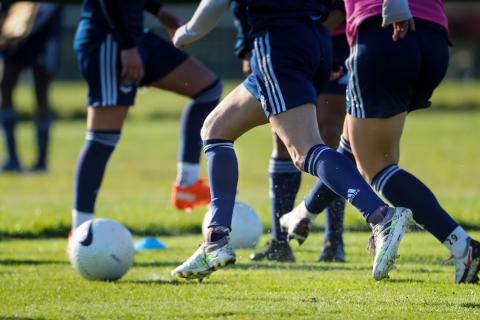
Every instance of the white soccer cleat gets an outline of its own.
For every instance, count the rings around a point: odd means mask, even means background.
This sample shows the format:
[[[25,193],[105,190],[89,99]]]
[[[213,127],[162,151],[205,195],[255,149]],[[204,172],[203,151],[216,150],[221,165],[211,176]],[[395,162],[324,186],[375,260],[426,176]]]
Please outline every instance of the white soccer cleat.
[[[305,241],[309,234],[312,225],[317,216],[316,214],[309,212],[305,205],[303,200],[298,206],[288,213],[283,215],[280,219],[280,225],[283,231],[288,233],[288,240],[296,239],[300,246]]]
[[[233,247],[231,246],[229,237],[226,237],[216,242],[211,244],[204,243],[196,250],[194,254],[183,263],[172,271],[170,275],[188,279],[197,279],[201,280],[217,270],[223,268],[228,265],[235,263],[236,259],[235,253]]]
[[[373,235],[370,241],[370,247],[374,253],[374,259],[372,275],[375,280],[381,280],[388,277],[388,273],[394,266],[400,242],[404,235],[409,229],[410,225],[412,224],[413,218],[411,210],[406,208],[388,208],[389,211],[384,220],[373,228]]]
[[[480,243],[477,241],[469,238],[467,251],[463,257],[459,258],[454,257],[455,273],[455,284],[464,283],[477,283],[479,279],[478,280],[478,275],[480,268]]]

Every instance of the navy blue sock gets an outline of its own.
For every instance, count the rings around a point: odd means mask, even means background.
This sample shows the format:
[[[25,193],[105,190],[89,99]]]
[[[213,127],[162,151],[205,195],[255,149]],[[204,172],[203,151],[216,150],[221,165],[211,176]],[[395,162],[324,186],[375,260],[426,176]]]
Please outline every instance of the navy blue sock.
[[[4,109],[0,111],[0,119],[4,132],[6,149],[7,157],[7,161],[12,162],[18,162],[18,157],[16,147],[15,130],[17,121],[17,117],[16,113],[13,108],[7,108],[9,109]]]
[[[193,163],[198,164],[200,159],[200,154],[202,146],[202,142],[200,134],[201,129],[206,118],[209,114],[218,104],[222,91],[222,83],[218,80],[191,99],[184,108],[181,118],[180,127],[180,139],[179,162]]]
[[[367,221],[370,214],[385,204],[375,193],[363,178],[350,160],[341,154],[323,144],[319,144],[310,149],[305,159],[304,170],[319,178],[334,192],[346,199],[362,213]]]
[[[442,243],[458,225],[440,205],[433,193],[419,180],[411,174],[395,165],[390,165],[377,174],[373,179],[372,184],[376,190],[382,194],[392,205],[408,208],[412,210],[414,220],[420,225],[431,233]]]
[[[211,196],[211,202],[210,206],[212,211],[212,219],[208,227],[225,227],[230,229],[237,188],[238,178],[238,164],[232,141],[219,139],[213,139],[204,141],[204,148],[207,166],[208,167]]]
[[[35,121],[36,133],[36,139],[38,154],[37,161],[35,166],[40,167],[46,167],[49,141],[50,133],[51,119],[38,119]]]
[[[269,164],[270,188],[271,214],[272,226],[272,238],[278,241],[287,241],[287,234],[281,231],[279,219],[284,214],[289,212],[293,209],[296,196],[300,187],[301,179],[301,171],[296,168],[291,159],[281,159],[272,157]]]
[[[77,167],[75,176],[74,195],[74,209],[81,212],[88,213],[93,213],[96,199],[104,174],[107,163],[120,138],[120,131],[100,131],[88,130],[86,140],[77,162]]]
[[[322,180],[319,178],[305,198],[305,204],[308,211],[315,214],[318,214],[325,210],[329,204],[333,202],[337,196]],[[351,150],[349,142],[342,136],[340,142],[337,152],[342,154],[352,161],[352,163],[355,163],[355,159]]]
[[[338,239],[342,237],[343,233],[343,226],[345,207],[346,201],[341,197],[337,196],[328,206],[326,209],[325,220],[325,230],[324,239]]]

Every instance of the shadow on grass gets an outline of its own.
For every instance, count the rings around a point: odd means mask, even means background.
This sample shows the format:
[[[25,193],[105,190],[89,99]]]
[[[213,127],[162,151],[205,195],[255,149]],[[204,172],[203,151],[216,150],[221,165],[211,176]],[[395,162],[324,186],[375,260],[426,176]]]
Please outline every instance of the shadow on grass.
[[[43,260],[23,259],[0,259],[0,265],[3,266],[8,266],[29,265],[62,265],[69,264],[69,262],[68,261],[56,260]]]
[[[170,285],[174,286],[193,285],[207,285],[218,284],[218,282],[205,279],[205,281],[200,282],[197,280],[190,280],[168,279],[162,278],[156,279],[150,279],[128,280],[119,282],[119,284],[128,284],[151,285]]]
[[[5,320],[42,320],[46,318],[36,317],[37,318],[30,317],[12,316],[1,316],[0,314],[0,319]]]
[[[159,267],[157,268],[166,267],[176,267],[182,263],[183,262],[177,261],[153,261],[149,262],[135,262],[134,265],[136,267],[148,267],[146,268],[153,267]]]
[[[307,264],[309,265],[301,264],[302,265],[290,263],[282,264],[273,264],[253,263],[249,264],[245,263],[238,263],[232,266],[233,269],[258,270],[285,270],[324,271],[356,271],[371,270],[371,267],[363,267],[351,265],[341,264],[327,264],[329,265],[321,264]]]
[[[460,304],[461,307],[466,308],[471,308],[475,309],[480,308],[480,303],[464,303]]]
[[[401,279],[392,278],[384,280],[385,283],[420,283],[425,283],[425,280],[419,279]]]

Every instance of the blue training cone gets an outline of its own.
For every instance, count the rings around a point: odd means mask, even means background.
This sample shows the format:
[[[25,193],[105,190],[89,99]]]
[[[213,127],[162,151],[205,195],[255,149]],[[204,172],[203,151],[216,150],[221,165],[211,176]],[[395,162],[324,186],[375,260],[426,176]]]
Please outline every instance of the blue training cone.
[[[145,237],[147,238],[143,238],[137,242],[134,246],[135,251],[140,251],[159,250],[163,250],[167,249],[167,245],[163,243],[159,240],[154,237]]]

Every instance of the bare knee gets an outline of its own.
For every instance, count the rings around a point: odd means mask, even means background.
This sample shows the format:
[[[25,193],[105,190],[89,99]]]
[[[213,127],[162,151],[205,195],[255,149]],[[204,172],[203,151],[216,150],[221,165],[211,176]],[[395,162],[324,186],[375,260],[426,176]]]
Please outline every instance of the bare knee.
[[[215,109],[205,120],[200,132],[202,140],[220,139],[231,140],[235,140],[229,133],[228,127],[228,123],[223,122],[218,120],[220,119],[216,115]]]

